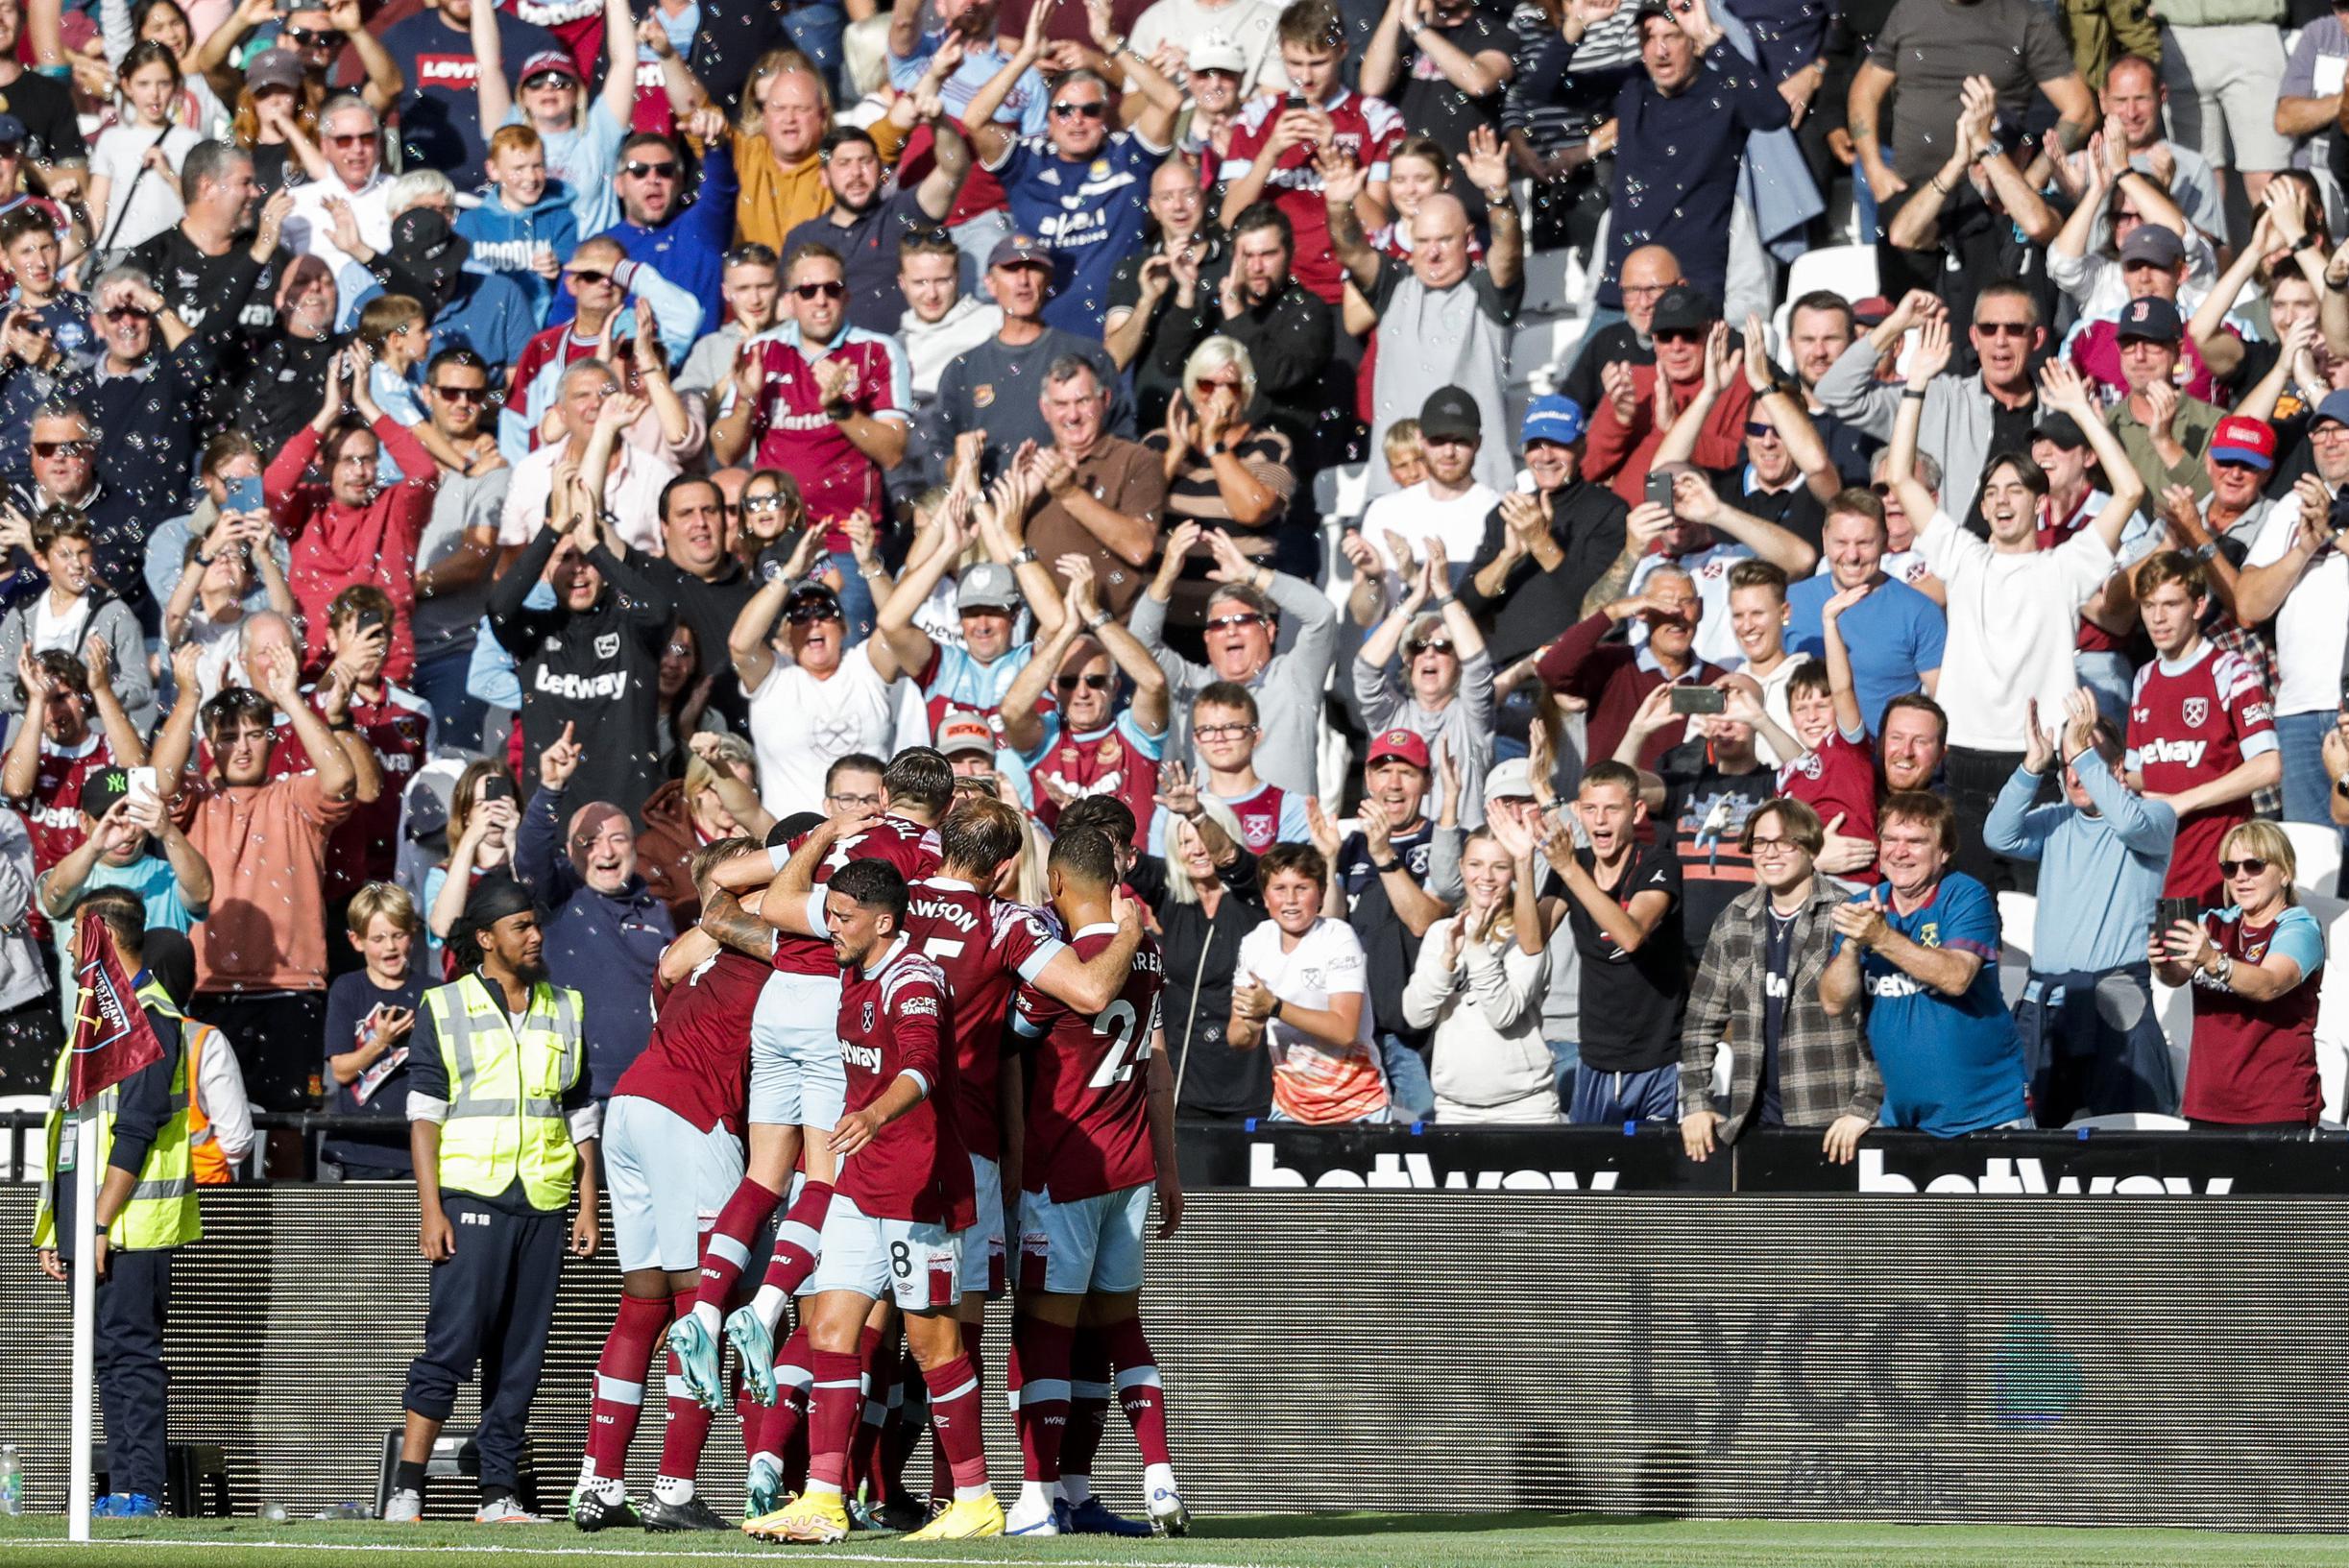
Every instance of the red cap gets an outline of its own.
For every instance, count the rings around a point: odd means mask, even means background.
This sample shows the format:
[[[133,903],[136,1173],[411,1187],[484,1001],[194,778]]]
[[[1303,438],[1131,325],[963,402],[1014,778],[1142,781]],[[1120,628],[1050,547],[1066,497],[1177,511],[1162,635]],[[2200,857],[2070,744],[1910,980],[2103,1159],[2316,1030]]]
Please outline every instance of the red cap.
[[[568,76],[576,82],[584,80],[581,70],[570,55],[559,49],[539,50],[524,60],[514,81],[524,82],[542,73],[552,72]]]
[[[1424,771],[1430,768],[1430,752],[1426,741],[1417,733],[1405,729],[1393,729],[1383,733],[1373,739],[1369,748],[1367,765],[1373,765],[1390,759],[1400,759]]]
[[[2242,416],[2230,416],[2219,421],[2213,432],[2210,445],[2213,455],[2222,460],[2246,461],[2263,470],[2272,468],[2276,449],[2276,437],[2273,428],[2265,422]]]

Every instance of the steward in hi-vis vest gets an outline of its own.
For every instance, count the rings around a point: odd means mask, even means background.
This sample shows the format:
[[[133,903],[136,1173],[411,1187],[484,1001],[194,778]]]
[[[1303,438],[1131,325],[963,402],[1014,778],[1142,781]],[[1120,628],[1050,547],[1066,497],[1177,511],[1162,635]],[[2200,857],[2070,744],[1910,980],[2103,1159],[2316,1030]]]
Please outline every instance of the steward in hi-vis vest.
[[[530,1518],[518,1497],[521,1446],[543,1361],[568,1227],[570,1252],[584,1258],[595,1250],[598,1111],[589,1095],[584,1010],[578,993],[550,984],[544,969],[539,913],[527,890],[500,877],[472,891],[454,946],[472,966],[458,981],[426,991],[410,1054],[408,1112],[421,1214],[420,1249],[433,1265],[424,1349],[408,1369],[402,1454],[383,1517],[392,1522],[421,1518],[424,1466],[460,1387],[485,1359],[496,1385],[481,1390],[478,1522],[520,1522]]]

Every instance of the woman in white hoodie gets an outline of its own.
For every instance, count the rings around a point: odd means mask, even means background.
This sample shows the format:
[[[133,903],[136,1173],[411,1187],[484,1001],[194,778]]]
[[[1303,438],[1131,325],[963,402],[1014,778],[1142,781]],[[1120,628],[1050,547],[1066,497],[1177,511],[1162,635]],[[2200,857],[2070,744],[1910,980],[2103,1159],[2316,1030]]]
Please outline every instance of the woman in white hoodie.
[[[1439,1122],[1559,1122],[1562,1118],[1540,1016],[1549,969],[1543,950],[1548,924],[1535,902],[1529,872],[1489,831],[1470,835],[1462,851],[1461,870],[1465,890],[1462,910],[1434,924],[1426,933],[1403,999],[1404,1018],[1415,1028],[1432,1028],[1431,1072]]]

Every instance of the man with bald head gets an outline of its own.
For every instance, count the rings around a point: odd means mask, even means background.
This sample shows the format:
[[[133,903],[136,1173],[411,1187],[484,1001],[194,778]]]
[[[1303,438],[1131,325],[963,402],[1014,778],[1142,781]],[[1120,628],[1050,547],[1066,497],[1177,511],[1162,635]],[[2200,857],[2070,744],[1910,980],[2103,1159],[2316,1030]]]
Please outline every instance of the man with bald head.
[[[667,907],[638,872],[635,829],[627,812],[606,801],[572,802],[567,790],[584,754],[574,738],[547,746],[539,758],[539,782],[517,832],[514,869],[544,908],[545,962],[553,983],[579,991],[592,1025],[587,1032],[592,1093],[599,1100],[609,1098],[620,1074],[649,1042],[653,1012],[647,1003],[660,953],[675,934]]]
[[[1489,437],[1480,448],[1474,478],[1499,493],[1514,488],[1514,472],[1505,435],[1509,336],[1522,295],[1523,233],[1511,193],[1507,160],[1489,131],[1478,130],[1459,167],[1487,202],[1492,242],[1482,266],[1470,263],[1468,216],[1460,200],[1446,193],[1428,197],[1412,219],[1413,253],[1405,263],[1370,249],[1352,205],[1366,179],[1361,165],[1340,162],[1321,172],[1332,252],[1377,313],[1372,437],[1378,442],[1398,419],[1416,419],[1430,395],[1447,386],[1463,389],[1474,399]],[[1388,465],[1370,465],[1371,498],[1396,488]]]

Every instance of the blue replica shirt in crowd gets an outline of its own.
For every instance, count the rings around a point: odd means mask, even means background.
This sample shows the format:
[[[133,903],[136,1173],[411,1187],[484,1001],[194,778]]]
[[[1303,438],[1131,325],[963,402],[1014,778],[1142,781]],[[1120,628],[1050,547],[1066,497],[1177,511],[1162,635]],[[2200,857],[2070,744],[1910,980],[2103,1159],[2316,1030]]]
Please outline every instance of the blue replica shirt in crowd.
[[[1091,159],[1074,162],[1063,159],[1045,135],[1028,136],[1012,144],[1001,162],[989,169],[1003,186],[1016,230],[1035,237],[1054,253],[1054,283],[1042,314],[1047,325],[1092,338],[1101,338],[1111,276],[1121,259],[1141,248],[1149,223],[1147,201],[1151,176],[1169,151],[1150,146],[1134,132],[1110,134]]]
[[[1887,902],[1882,914],[1892,929],[1920,946],[1974,953],[1983,961],[1965,994],[1953,999],[1934,991],[1873,951],[1861,956],[1868,1038],[1885,1085],[1881,1124],[1950,1137],[2016,1121],[2026,1115],[2025,1070],[2020,1038],[2000,995],[1998,974],[2000,928],[1995,901],[1981,882],[1954,871],[1945,876],[1922,906],[1904,915]]]
[[[1945,612],[1927,596],[1905,584],[1887,579],[1840,617],[1845,644],[1852,661],[1854,690],[1870,737],[1877,735],[1886,704],[1894,697],[1922,690],[1921,674],[1942,666],[1946,635]],[[1787,593],[1789,615],[1782,637],[1786,650],[1800,657],[1826,658],[1821,609],[1837,591],[1830,574],[1823,573],[1792,583]]]

